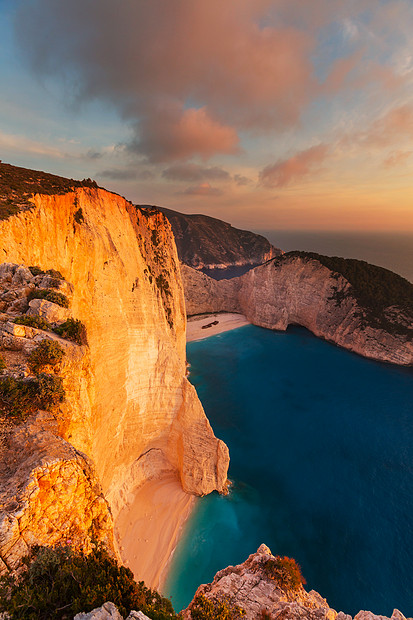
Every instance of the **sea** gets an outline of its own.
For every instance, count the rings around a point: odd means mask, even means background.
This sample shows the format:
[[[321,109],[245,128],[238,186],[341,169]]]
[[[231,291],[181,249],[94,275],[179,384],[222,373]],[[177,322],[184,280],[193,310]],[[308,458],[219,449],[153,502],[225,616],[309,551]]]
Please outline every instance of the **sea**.
[[[285,332],[276,332],[250,325],[188,344],[189,379],[194,384],[215,433],[227,443],[231,457],[229,476],[232,483],[229,495],[221,496],[215,493],[198,500],[174,555],[164,593],[170,596],[176,611],[186,607],[199,584],[210,582],[219,569],[242,562],[264,542],[274,554],[294,557],[300,565],[309,589],[316,589],[333,608],[354,615],[362,609],[389,616],[396,607],[407,616],[413,616],[413,368],[402,368],[365,359],[317,338],[302,327],[292,326]],[[344,236],[337,233],[335,246],[328,250],[328,235],[290,234],[291,247],[286,239],[269,239],[284,250],[300,249],[367,260],[391,269],[413,281],[413,239],[407,235],[378,235],[374,244],[371,235],[348,236],[346,247]]]

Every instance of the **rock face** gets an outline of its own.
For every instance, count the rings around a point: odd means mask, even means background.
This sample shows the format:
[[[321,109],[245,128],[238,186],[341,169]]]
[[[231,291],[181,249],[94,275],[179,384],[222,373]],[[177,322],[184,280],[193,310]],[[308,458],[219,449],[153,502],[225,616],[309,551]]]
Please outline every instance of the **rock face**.
[[[220,269],[232,266],[257,265],[283,253],[278,249],[271,245],[269,241],[262,236],[252,232],[236,229],[229,224],[218,219],[203,215],[187,215],[162,207],[158,207],[167,217],[171,224],[176,241],[179,259],[184,263],[196,269]]]
[[[54,529],[64,531],[66,516],[64,505],[74,511],[73,502],[79,502],[79,509],[92,516],[87,528],[100,527],[103,538],[110,531],[109,505],[114,518],[131,491],[148,479],[158,475],[160,467],[176,473],[187,492],[202,495],[214,490],[225,491],[229,457],[226,445],[215,437],[194,390],[185,377],[185,319],[183,294],[176,251],[169,223],[159,211],[136,208],[121,197],[93,187],[80,187],[74,191],[60,195],[36,195],[32,206],[0,222],[0,243],[3,259],[15,269],[5,268],[6,279],[22,279],[21,286],[31,287],[30,272],[22,265],[38,265],[42,270],[59,269],[65,280],[71,296],[70,314],[84,323],[87,330],[88,347],[73,346],[73,361],[62,373],[67,393],[56,422],[56,439],[50,439],[53,450],[49,455],[44,441],[25,463],[25,450],[20,450],[21,468],[12,475],[5,502],[18,498],[19,508],[32,496],[30,489],[37,489],[39,479],[60,498],[57,509],[50,516]],[[3,330],[3,346],[27,355],[40,330],[10,323],[13,334]],[[3,310],[15,316],[26,311],[18,293],[0,298]],[[64,317],[51,314],[50,307],[32,305],[32,312],[59,323]],[[29,521],[39,519],[37,505],[24,509]],[[93,502],[102,496],[100,515],[96,513]],[[36,443],[33,426],[25,430],[32,438],[25,441]],[[30,485],[18,495],[18,479]],[[50,544],[58,539],[53,535],[39,541]],[[69,484],[60,472],[70,468]],[[24,540],[22,527],[19,523],[19,536]],[[16,545],[18,538],[17,533],[10,545]],[[94,489],[95,495],[89,493],[88,488]]]
[[[192,616],[191,612],[197,597],[202,596],[213,602],[226,601],[229,605],[241,607],[246,613],[242,617],[246,620],[260,620],[265,617],[271,620],[352,620],[351,616],[342,612],[338,613],[329,607],[327,601],[314,591],[307,592],[302,586],[295,590],[282,589],[274,580],[269,577],[265,567],[266,561],[275,559],[266,545],[261,545],[257,552],[251,555],[244,563],[234,567],[230,566],[218,572],[211,584],[201,585],[198,589],[192,602],[183,613],[184,620],[191,620]],[[377,616],[369,612],[362,611],[355,616],[355,620],[390,620],[383,616]],[[398,610],[394,610],[391,620],[407,620]]]
[[[255,325],[271,329],[285,330],[291,324],[302,325],[320,337],[369,358],[404,365],[413,365],[413,329],[404,333],[393,333],[370,322],[363,308],[352,293],[349,282],[342,276],[323,265],[320,261],[310,258],[286,255],[255,268],[237,279],[216,281],[184,265],[181,268],[185,291],[188,315],[210,312],[229,311],[242,313]],[[403,317],[403,325],[413,327],[413,317]]]

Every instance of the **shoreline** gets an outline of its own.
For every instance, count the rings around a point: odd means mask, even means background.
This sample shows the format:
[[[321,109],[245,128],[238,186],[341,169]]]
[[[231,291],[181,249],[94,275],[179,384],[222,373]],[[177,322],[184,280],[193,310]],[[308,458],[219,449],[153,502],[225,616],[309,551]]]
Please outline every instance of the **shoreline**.
[[[143,580],[146,586],[161,592],[166,580],[173,555],[182,533],[184,526],[191,514],[196,498],[183,491],[179,479],[173,474],[168,474],[160,478],[149,480],[136,490],[133,501],[122,508],[115,522],[115,542],[123,564],[131,569],[137,582]]]
[[[187,326],[186,341],[189,342],[199,340],[250,324],[244,315],[236,313],[208,313],[210,314],[195,315],[187,318]],[[210,325],[210,326],[203,329],[205,325]],[[215,322],[217,324],[211,324]]]

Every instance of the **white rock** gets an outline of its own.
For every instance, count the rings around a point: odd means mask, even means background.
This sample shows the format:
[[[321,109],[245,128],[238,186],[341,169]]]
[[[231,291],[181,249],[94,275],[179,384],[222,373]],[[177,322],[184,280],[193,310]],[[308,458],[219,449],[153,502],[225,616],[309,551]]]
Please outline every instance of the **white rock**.
[[[71,315],[70,310],[62,307],[54,303],[44,299],[34,299],[29,302],[29,309],[26,313],[30,316],[41,316],[51,323],[62,323],[68,319]]]
[[[74,620],[123,620],[123,618],[119,612],[116,606],[111,602],[106,602],[102,607],[96,608],[90,612],[86,613],[78,613],[74,618]]]

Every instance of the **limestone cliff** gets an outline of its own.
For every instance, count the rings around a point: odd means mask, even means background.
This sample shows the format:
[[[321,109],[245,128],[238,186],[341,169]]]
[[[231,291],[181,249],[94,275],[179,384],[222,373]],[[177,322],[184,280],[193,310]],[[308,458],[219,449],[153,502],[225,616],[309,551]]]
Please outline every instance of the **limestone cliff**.
[[[192,602],[183,613],[184,620],[191,620],[192,616],[191,611],[194,607],[197,597],[201,596],[212,602],[226,601],[229,606],[233,607],[238,606],[246,613],[241,616],[235,615],[233,617],[242,617],[246,620],[260,620],[264,618],[271,620],[352,620],[351,616],[342,612],[337,612],[329,607],[327,601],[314,591],[307,592],[301,585],[296,589],[282,587],[270,576],[266,568],[267,562],[275,559],[266,545],[261,545],[257,552],[251,555],[244,563],[234,567],[230,566],[218,572],[211,584],[201,585],[198,589]],[[391,619],[364,611],[360,611],[353,620],[407,620],[400,611],[394,610]]]
[[[374,317],[368,307],[357,296],[354,288],[346,277],[326,266],[317,258],[293,253],[272,260],[251,270],[241,277],[230,280],[215,281],[185,265],[181,266],[188,315],[209,312],[230,311],[243,313],[253,324],[271,329],[285,330],[291,324],[302,325],[318,336],[352,351],[373,359],[404,365],[413,365],[413,306],[412,285],[405,281],[404,289],[406,293],[401,303],[403,307],[397,306],[397,298]]]
[[[87,331],[88,347],[75,347],[81,352],[63,374],[66,387],[66,400],[60,408],[52,431],[32,422],[25,429],[25,444],[39,447],[29,452],[26,463],[24,449],[18,448],[19,462],[10,474],[10,487],[3,498],[6,517],[13,512],[6,502],[20,496],[19,511],[24,504],[26,528],[19,523],[19,536],[25,540],[24,531],[30,531],[30,519],[36,520],[49,504],[39,481],[50,490],[59,489],[59,503],[50,518],[54,523],[53,531],[45,525],[45,534],[37,536],[36,543],[55,543],[59,527],[63,538],[67,509],[75,511],[79,493],[90,498],[78,504],[92,517],[87,527],[99,528],[100,519],[110,531],[108,501],[114,518],[132,490],[143,482],[165,470],[176,472],[185,491],[201,495],[225,488],[229,456],[225,444],[215,437],[194,390],[185,377],[185,319],[183,294],[176,251],[169,223],[160,212],[149,209],[138,209],[121,197],[89,185],[58,195],[36,194],[27,208],[0,222],[0,244],[3,260],[9,263],[38,266],[43,270],[58,269],[70,288],[70,315],[84,323]],[[25,341],[20,348],[30,350],[29,340],[37,333],[16,325],[9,335],[14,344]],[[18,531],[14,527],[15,535],[7,544],[15,544]],[[19,439],[10,437],[10,451]],[[102,509],[99,515],[93,507],[96,501]],[[37,302],[33,311],[39,313],[41,304]],[[17,307],[11,313],[20,314],[23,307]],[[34,542],[28,533],[26,543]]]

